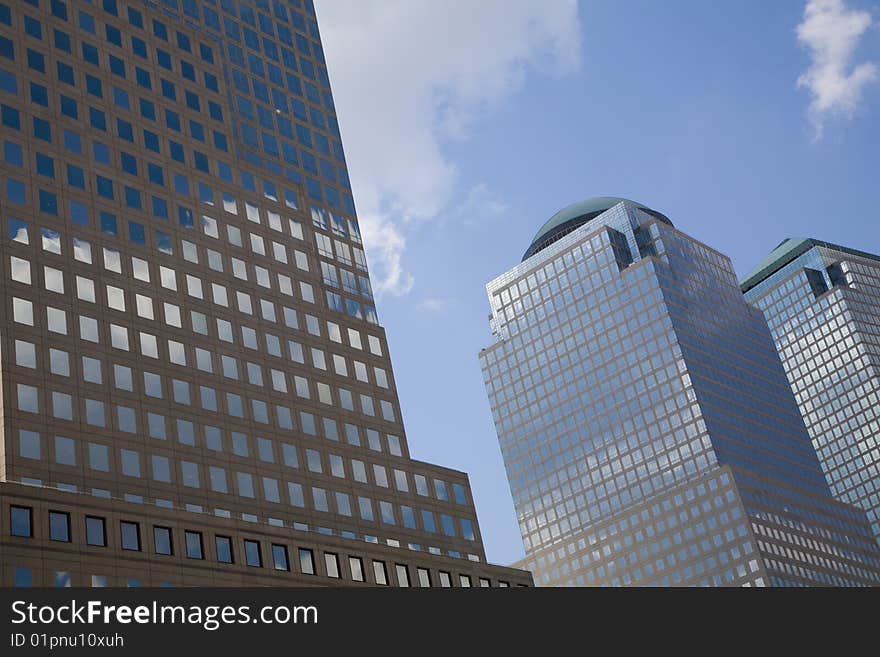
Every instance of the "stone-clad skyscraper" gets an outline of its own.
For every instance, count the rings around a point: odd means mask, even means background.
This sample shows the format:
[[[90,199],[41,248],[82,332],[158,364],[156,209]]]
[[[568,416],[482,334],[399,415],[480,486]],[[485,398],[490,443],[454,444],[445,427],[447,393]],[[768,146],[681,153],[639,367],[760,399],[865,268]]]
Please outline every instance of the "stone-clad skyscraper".
[[[480,353],[483,371],[527,555],[524,562],[540,585],[860,585],[880,583],[880,555],[862,511],[832,499],[764,318],[744,302],[728,258],[674,228],[668,217],[645,206],[617,198],[594,198],[564,208],[541,228],[520,263],[487,285],[495,343]]]
[[[0,461],[0,585],[211,585],[334,583],[453,586],[528,584],[528,573],[487,566],[466,475],[409,458],[384,331],[377,320],[314,10],[310,0],[0,0],[0,118],[2,122],[0,319],[2,387]]]
[[[838,499],[865,509],[876,539],[880,540],[880,257],[853,249],[811,239],[787,239],[769,254],[741,283],[746,300],[764,313],[832,493]]]

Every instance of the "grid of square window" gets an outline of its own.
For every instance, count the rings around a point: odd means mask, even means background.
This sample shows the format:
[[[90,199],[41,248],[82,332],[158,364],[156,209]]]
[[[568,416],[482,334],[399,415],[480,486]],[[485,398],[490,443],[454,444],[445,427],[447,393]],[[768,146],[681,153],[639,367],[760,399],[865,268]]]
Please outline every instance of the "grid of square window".
[[[2,368],[16,380],[5,390],[7,478],[24,483],[158,507],[238,519],[469,560],[485,559],[465,475],[409,459],[386,341],[376,315],[363,246],[351,197],[312,5],[299,2],[164,2],[162,6],[113,0],[88,3],[42,0],[14,3],[0,0],[0,213],[6,326]]]
[[[880,459],[880,411],[880,378],[873,372],[873,365],[880,357],[880,346],[875,338],[880,328],[880,267],[876,260],[821,246],[814,246],[749,290],[745,299],[762,311],[768,322],[832,494],[841,501],[858,506],[866,511],[875,536],[880,538],[880,487],[877,468],[871,465]]]
[[[490,324],[496,343],[481,352],[481,364],[526,549],[526,565],[535,569],[538,584],[571,585],[653,583],[660,585],[770,583],[796,572],[800,582],[864,585],[880,578],[876,548],[856,508],[834,505],[764,319],[744,302],[729,259],[624,201],[496,278],[487,286],[492,312]],[[605,546],[571,560],[573,546],[605,523],[662,496],[672,489],[717,472],[719,466],[732,466],[737,482],[724,475],[731,492],[718,498],[721,508],[704,508],[703,528],[735,524],[714,537],[696,537],[686,521],[677,535],[659,542],[648,540],[662,528],[680,525],[675,518],[666,519],[629,545],[624,538]],[[793,538],[771,557],[750,538],[751,526],[769,519],[811,535],[820,553],[813,562],[793,556],[783,571],[764,562],[796,551]],[[654,549],[671,552],[662,559],[649,553]]]

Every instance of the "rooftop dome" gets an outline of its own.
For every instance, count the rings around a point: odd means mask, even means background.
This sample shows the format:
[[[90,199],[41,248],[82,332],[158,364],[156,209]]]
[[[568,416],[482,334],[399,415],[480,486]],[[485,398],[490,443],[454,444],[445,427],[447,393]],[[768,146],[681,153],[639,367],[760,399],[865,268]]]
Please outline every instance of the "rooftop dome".
[[[672,223],[666,216],[640,203],[619,197],[593,197],[567,206],[556,213],[538,230],[523,258],[525,260],[553,243],[565,235],[588,222],[623,201],[627,201],[649,214],[671,225]]]

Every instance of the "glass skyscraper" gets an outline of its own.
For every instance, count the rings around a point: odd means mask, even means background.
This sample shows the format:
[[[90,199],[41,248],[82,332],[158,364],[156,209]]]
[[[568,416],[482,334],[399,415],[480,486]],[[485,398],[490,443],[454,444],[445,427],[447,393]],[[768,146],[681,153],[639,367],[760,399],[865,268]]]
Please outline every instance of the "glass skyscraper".
[[[315,14],[310,0],[0,0],[0,169],[2,377],[0,476],[0,584],[59,586],[358,584],[413,586],[502,586],[532,583],[527,572],[487,565],[466,474],[410,459],[384,331],[378,324]]]
[[[831,491],[838,500],[864,508],[876,538],[880,541],[880,256],[812,239],[787,239],[769,254],[741,283],[746,300],[764,313]]]
[[[494,344],[481,352],[480,360],[527,554],[522,565],[533,571],[537,585],[868,585],[880,583],[880,554],[861,510],[832,499],[762,314],[744,302],[729,258],[675,229],[665,214],[619,198],[594,198],[564,208],[541,228],[520,263],[488,284]]]

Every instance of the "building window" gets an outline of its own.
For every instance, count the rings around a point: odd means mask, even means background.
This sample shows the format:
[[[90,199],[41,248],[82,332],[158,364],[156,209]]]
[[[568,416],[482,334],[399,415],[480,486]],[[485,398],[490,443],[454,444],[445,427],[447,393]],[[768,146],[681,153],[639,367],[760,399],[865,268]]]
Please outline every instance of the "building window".
[[[325,553],[325,563],[327,576],[331,578],[340,578],[340,573],[338,557],[335,553]]]
[[[32,511],[31,507],[14,506],[10,506],[10,533],[14,536],[25,537],[29,538],[33,536],[32,518]]]
[[[303,574],[314,575],[315,571],[313,553],[311,549],[300,548],[298,551],[300,564],[300,569]]]
[[[141,549],[139,529],[139,524],[137,523],[125,521],[121,521],[120,526],[121,546],[123,550],[140,551]]]
[[[396,570],[398,585],[400,587],[410,587],[409,576],[408,569],[406,565],[400,564],[396,564]]]
[[[15,587],[31,587],[33,584],[33,573],[31,568],[25,567],[15,567]]]
[[[273,564],[275,570],[285,571],[289,571],[289,567],[288,554],[286,546],[277,544],[272,545]]]
[[[428,569],[419,567],[417,570],[417,574],[420,587],[432,587],[430,573]]]
[[[49,520],[50,540],[62,542],[70,542],[70,514],[65,512],[49,511]]]
[[[106,543],[105,520],[100,517],[86,516],[85,520],[86,528],[86,541],[87,545],[105,547]]]
[[[386,585],[388,584],[386,568],[384,562],[375,560],[372,562],[374,574],[375,583],[379,585]]]
[[[349,558],[349,564],[351,575],[353,581],[363,582],[365,581],[362,558],[351,556]]]
[[[246,565],[253,567],[262,567],[262,563],[260,547],[259,543],[257,541],[249,540],[244,540],[245,556]]]
[[[185,538],[186,554],[189,559],[204,559],[203,551],[202,536],[201,532],[185,531]]]
[[[479,578],[479,586],[484,588],[491,587],[491,584],[489,579],[480,577],[482,578]]]
[[[444,588],[448,588],[452,586],[451,583],[451,578],[449,572],[440,571],[439,574],[440,586]]]
[[[470,576],[462,574],[461,576],[460,574],[460,586],[464,588],[472,587],[471,586],[471,581]]]
[[[231,539],[226,536],[221,536],[219,535],[215,537],[215,543],[217,554],[217,562],[230,564],[234,563],[234,558]]]
[[[166,527],[154,526],[154,544],[156,554],[163,555],[173,555],[173,546],[172,542],[171,529]]]

